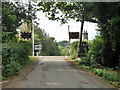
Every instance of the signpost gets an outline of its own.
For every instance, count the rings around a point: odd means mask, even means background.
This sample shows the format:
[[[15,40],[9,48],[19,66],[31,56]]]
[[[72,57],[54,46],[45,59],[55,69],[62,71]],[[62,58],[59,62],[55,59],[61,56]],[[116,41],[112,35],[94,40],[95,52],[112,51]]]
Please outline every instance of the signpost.
[[[68,52],[67,53],[67,57],[70,53],[70,46],[66,46],[66,48]]]
[[[35,45],[35,50],[42,50],[42,46],[40,45]]]
[[[38,55],[38,53],[40,53],[41,49],[42,51],[42,45],[35,45],[35,50],[40,50],[38,51],[40,52],[36,52],[37,57]]]
[[[67,51],[69,51],[70,50],[70,46],[66,46]]]

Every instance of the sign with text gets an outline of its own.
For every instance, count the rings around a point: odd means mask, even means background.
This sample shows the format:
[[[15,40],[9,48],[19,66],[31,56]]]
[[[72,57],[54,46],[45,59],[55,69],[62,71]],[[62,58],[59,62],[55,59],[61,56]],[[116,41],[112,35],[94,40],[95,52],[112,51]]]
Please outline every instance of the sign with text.
[[[35,45],[35,50],[42,50],[42,46],[40,45]]]

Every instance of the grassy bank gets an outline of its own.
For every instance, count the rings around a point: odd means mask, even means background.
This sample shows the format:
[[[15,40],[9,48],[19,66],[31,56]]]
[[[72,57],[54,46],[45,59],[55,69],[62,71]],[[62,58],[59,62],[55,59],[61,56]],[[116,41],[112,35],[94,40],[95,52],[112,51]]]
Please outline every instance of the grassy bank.
[[[22,68],[22,69],[26,67],[27,65],[32,63],[33,62],[38,59],[38,57],[30,56],[29,55],[29,59],[26,63]]]
[[[85,65],[85,62],[81,60],[74,59],[73,61],[74,61],[75,66],[79,67],[77,68],[82,68],[84,70],[88,70],[86,71],[92,72],[97,76],[103,79],[108,83],[112,85],[117,88],[120,88],[120,74],[119,76],[120,72],[120,71],[113,70],[112,68],[104,67],[102,67],[98,65]],[[69,58],[68,60],[70,60]]]

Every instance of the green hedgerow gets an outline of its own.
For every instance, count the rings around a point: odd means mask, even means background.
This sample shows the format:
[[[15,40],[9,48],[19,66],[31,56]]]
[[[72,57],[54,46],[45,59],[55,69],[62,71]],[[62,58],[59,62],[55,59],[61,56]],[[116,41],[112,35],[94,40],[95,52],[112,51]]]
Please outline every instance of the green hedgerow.
[[[3,72],[3,76],[6,77],[14,75],[17,75],[20,71],[22,67],[18,62],[14,62],[14,61],[10,63],[5,66]]]

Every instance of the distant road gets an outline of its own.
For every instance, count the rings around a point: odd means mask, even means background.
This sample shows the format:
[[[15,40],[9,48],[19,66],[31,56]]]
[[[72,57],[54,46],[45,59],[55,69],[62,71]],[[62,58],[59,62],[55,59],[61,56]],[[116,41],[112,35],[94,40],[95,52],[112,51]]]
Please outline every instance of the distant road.
[[[38,57],[40,58],[39,62],[33,71],[27,76],[27,80],[23,83],[22,88],[112,88],[114,87],[110,85],[104,82],[105,81],[101,79],[94,75],[87,72],[81,70],[77,70],[70,67],[68,65],[64,60],[65,57],[63,56],[41,56],[43,57]]]

